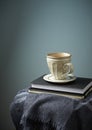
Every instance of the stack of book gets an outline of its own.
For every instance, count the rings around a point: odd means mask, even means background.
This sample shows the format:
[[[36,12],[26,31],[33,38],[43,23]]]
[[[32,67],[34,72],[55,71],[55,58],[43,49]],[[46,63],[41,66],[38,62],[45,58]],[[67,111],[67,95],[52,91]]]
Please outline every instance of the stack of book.
[[[77,77],[75,81],[63,84],[64,83],[61,83],[57,84],[59,83],[54,83],[48,82],[43,79],[43,76],[40,77],[31,82],[31,85],[29,89],[29,92],[33,93],[37,93],[52,94],[62,96],[70,97],[73,98],[77,98],[81,99],[88,95],[92,90],[92,80],[91,78]]]

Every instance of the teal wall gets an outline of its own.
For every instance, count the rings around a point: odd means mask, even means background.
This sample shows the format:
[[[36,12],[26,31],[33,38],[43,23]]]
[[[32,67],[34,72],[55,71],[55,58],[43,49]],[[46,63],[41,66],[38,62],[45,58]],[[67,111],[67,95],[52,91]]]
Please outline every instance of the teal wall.
[[[75,71],[75,76],[79,76],[92,78],[92,0],[15,0],[0,0],[0,33],[1,31],[0,38],[0,79],[1,77],[0,84],[1,89],[0,92],[1,101],[0,110],[0,130],[4,130],[6,129],[13,130],[14,127],[11,120],[9,112],[9,108],[11,101],[12,103],[13,98],[19,90],[24,88],[30,85],[30,82],[41,75],[49,72],[46,62],[46,54],[49,52],[58,52],[56,51],[62,52],[62,51],[66,52],[70,52],[72,55],[72,61],[74,65]]]

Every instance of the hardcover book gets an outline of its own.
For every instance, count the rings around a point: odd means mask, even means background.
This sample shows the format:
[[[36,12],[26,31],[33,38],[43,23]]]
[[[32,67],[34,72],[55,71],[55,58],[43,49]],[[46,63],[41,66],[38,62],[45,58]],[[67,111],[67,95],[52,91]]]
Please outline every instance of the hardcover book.
[[[68,83],[63,84],[65,83],[61,83],[57,84],[59,83],[54,83],[48,82],[43,79],[43,76],[40,77],[31,82],[31,87],[29,88],[29,92],[36,93],[41,93],[50,94],[54,94],[64,96],[76,98],[83,98],[88,95],[88,94],[92,89],[92,80],[91,78],[77,77],[76,80]]]

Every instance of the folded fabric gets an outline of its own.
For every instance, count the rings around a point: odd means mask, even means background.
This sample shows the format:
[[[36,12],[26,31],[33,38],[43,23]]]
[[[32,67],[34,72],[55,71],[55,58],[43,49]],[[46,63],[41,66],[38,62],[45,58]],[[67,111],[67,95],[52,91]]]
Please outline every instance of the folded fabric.
[[[10,111],[13,122],[16,128],[16,130],[92,130],[92,93],[86,98],[81,100],[68,98],[67,97],[59,96],[48,94],[33,94],[28,92],[28,88],[18,92],[13,101],[11,104]]]

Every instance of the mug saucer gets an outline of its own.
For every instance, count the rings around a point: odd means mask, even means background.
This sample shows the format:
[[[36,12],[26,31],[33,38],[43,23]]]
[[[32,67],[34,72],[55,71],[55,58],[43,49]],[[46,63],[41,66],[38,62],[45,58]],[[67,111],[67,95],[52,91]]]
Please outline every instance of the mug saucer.
[[[46,81],[54,83],[66,83],[71,82],[75,80],[76,80],[76,76],[72,75],[74,74],[69,74],[66,79],[62,80],[55,80],[53,76],[50,74],[46,74],[48,75],[43,76],[43,79]]]

